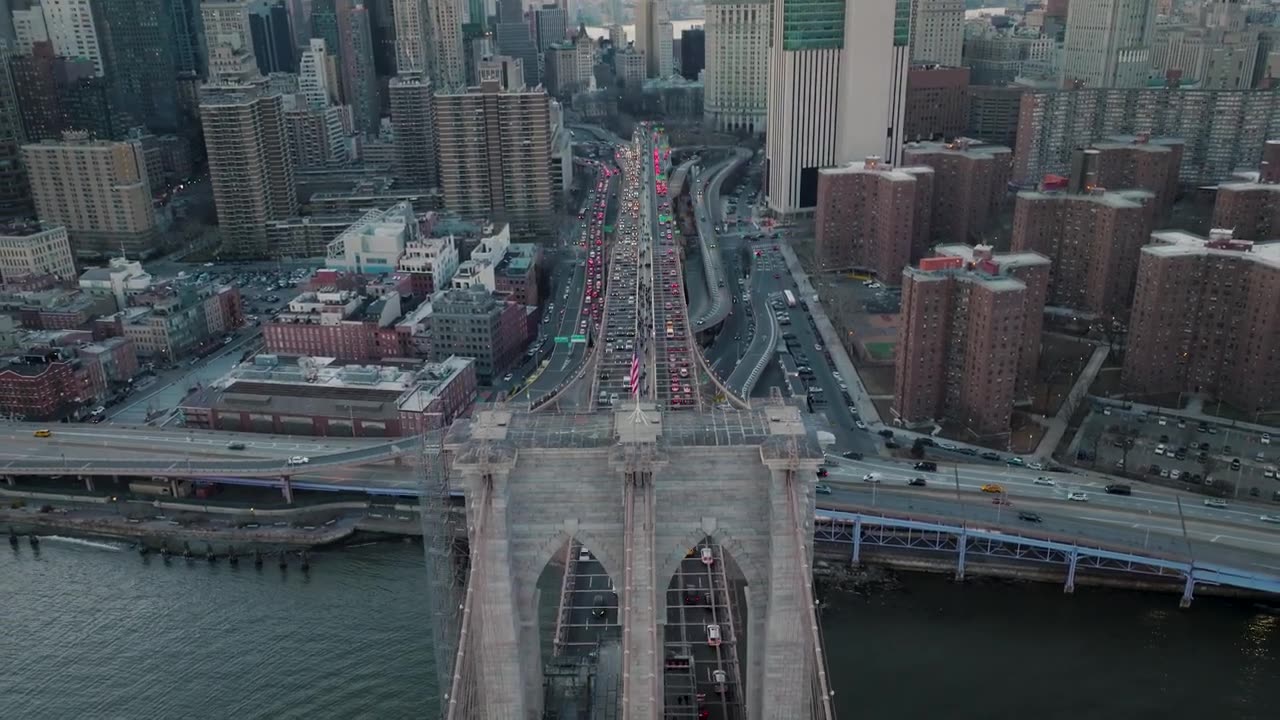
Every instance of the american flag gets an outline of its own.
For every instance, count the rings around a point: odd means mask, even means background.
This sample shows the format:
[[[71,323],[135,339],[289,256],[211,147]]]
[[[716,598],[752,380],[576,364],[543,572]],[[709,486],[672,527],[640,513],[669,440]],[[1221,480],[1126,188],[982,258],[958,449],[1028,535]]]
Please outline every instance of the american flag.
[[[630,390],[632,395],[638,395],[640,379],[640,368],[641,364],[640,360],[639,351],[633,353],[633,358],[631,363],[629,376],[630,382]]]

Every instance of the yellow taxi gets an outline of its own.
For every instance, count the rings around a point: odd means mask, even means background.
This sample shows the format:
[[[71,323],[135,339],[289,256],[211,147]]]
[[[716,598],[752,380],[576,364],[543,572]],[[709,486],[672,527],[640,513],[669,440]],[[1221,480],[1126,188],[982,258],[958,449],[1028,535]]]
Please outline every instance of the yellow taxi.
[[[48,429],[39,429],[34,432],[34,436],[44,438],[50,437],[53,433]]]
[[[981,486],[981,491],[987,493],[1003,493],[1004,489],[1000,484],[989,483]]]

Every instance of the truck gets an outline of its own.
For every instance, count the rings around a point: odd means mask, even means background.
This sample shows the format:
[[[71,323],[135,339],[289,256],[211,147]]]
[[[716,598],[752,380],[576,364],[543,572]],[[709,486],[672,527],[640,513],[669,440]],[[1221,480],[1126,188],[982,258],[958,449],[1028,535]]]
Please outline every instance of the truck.
[[[796,307],[797,301],[793,293],[789,290],[783,290],[784,298],[788,307]]]

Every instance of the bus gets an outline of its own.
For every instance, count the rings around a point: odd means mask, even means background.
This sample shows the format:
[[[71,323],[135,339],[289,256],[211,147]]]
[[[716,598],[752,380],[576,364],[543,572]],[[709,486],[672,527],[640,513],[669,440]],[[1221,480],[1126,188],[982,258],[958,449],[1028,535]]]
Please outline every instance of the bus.
[[[796,307],[797,301],[793,293],[789,290],[784,290],[784,296],[786,303],[788,307]]]

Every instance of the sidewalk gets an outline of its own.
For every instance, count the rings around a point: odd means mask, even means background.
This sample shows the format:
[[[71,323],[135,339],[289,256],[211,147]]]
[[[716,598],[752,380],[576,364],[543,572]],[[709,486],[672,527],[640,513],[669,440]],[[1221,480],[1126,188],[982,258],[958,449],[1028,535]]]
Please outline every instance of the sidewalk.
[[[1203,396],[1194,396],[1189,402],[1187,408],[1181,409],[1170,408],[1112,398],[1090,397],[1096,405],[1106,405],[1131,414],[1141,413],[1155,415],[1162,415],[1172,418],[1183,418],[1249,432],[1280,434],[1280,427],[1234,420],[1209,414],[1203,412],[1204,400]]]
[[[1109,347],[1102,345],[1095,348],[1088,362],[1055,416],[1047,422],[1047,430],[1033,453],[1036,458],[1046,459],[1050,457],[1068,428],[1070,419],[1081,401],[1086,398],[1089,389],[1109,354]]]

